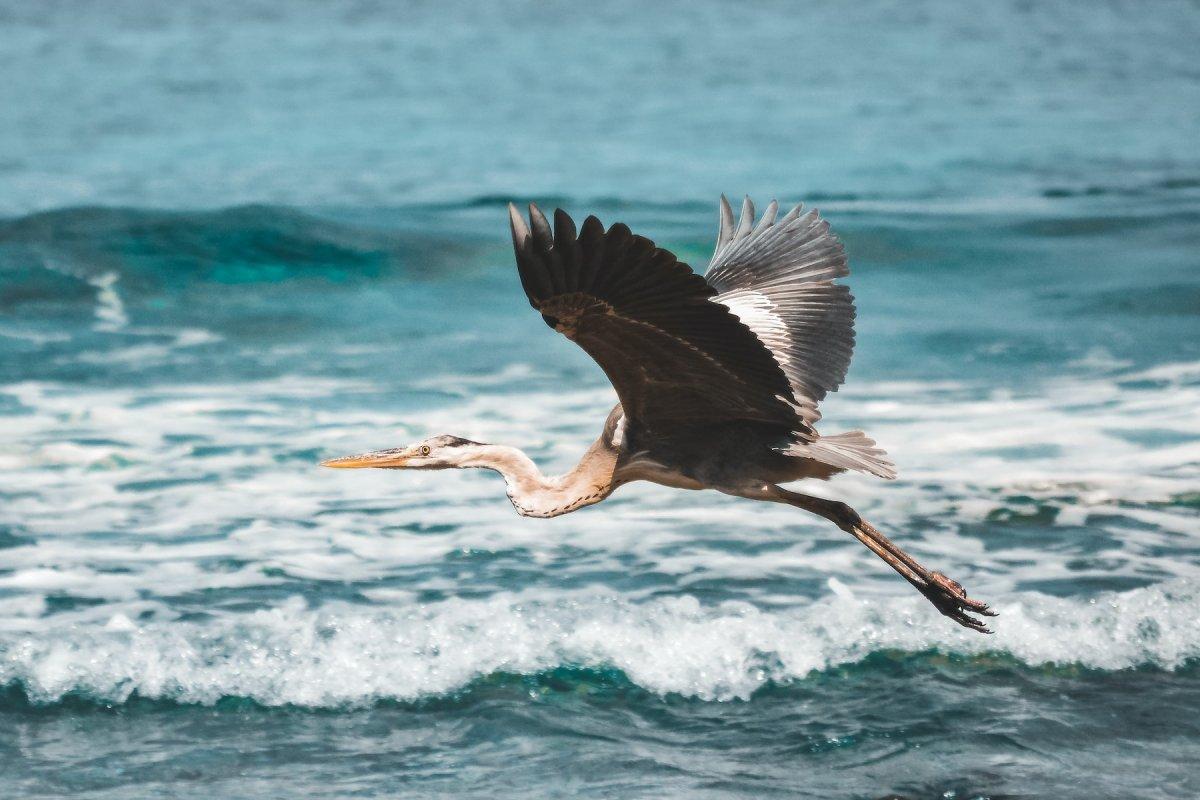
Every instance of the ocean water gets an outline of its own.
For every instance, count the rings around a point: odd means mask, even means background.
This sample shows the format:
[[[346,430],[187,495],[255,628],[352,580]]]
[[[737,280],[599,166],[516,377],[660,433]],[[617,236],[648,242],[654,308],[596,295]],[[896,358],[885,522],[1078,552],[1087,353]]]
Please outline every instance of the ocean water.
[[[562,5],[210,3],[0,3],[0,397],[0,797],[1147,798],[1200,796],[1200,71],[1195,58],[1200,12],[1195,3],[953,3]],[[794,509],[635,484],[598,506],[550,521],[518,518],[494,474],[321,471],[319,459],[449,433],[525,447],[547,471],[566,469],[598,433],[614,395],[596,365],[528,309],[513,266],[504,206],[512,198],[627,223],[702,269],[712,248],[719,192],[818,205],[846,243],[859,310],[857,352],[847,385],[824,405],[824,431],[864,427],[895,457],[898,481],[848,475],[805,489],[847,501],[929,566],[945,571],[1000,612],[990,638],[953,626],[851,537]]]

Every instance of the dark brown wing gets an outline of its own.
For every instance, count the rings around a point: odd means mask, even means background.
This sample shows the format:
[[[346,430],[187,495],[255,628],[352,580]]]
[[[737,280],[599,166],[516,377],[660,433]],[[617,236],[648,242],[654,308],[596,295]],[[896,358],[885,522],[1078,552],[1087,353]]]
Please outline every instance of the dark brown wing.
[[[553,232],[537,206],[530,204],[530,226],[510,204],[513,239],[521,280],[532,306],[542,314],[547,323],[580,345],[602,368],[614,386],[627,416],[652,431],[739,420],[776,424],[788,431],[805,431],[784,372],[764,344],[723,305],[712,301],[717,292],[688,266],[646,238],[633,235],[624,224],[614,224],[607,232],[594,216],[587,217],[579,233],[569,215],[556,209]]]

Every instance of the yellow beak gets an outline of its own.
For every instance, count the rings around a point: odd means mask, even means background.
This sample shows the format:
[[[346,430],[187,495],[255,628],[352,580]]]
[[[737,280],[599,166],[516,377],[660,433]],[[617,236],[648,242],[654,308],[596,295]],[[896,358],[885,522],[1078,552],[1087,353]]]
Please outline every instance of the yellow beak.
[[[402,467],[410,459],[405,450],[384,450],[332,459],[321,462],[321,466],[340,469],[375,468],[393,468]]]

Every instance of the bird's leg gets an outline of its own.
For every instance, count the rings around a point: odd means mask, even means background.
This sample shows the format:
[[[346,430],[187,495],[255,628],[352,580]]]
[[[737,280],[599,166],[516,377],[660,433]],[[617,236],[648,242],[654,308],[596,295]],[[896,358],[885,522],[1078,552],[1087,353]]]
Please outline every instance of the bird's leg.
[[[981,621],[969,615],[968,611],[987,616],[997,616],[986,604],[968,597],[961,585],[941,573],[928,570],[865,520],[852,508],[844,503],[789,491],[773,485],[768,492],[768,499],[789,504],[826,518],[864,544],[916,588],[944,615],[964,626],[985,633],[991,632]]]

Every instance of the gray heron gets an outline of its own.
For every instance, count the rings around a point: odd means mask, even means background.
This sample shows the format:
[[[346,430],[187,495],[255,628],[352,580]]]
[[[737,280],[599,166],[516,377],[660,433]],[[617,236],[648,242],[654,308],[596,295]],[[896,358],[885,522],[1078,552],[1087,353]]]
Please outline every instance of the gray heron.
[[[515,511],[527,517],[557,517],[600,502],[625,483],[645,481],[682,489],[711,489],[741,498],[787,504],[827,519],[869,548],[952,620],[975,631],[991,632],[974,614],[995,616],[985,603],[969,598],[959,583],[925,567],[842,502],[796,492],[779,485],[805,479],[825,479],[849,469],[894,479],[894,467],[874,441],[861,431],[818,435],[818,403],[843,382],[854,347],[855,302],[847,287],[834,281],[849,274],[844,248],[817,211],[798,205],[782,217],[774,200],[756,222],[753,203],[747,197],[737,223],[727,199],[720,198],[717,248],[703,277],[672,254],[618,222],[607,229],[592,215],[579,227],[559,208],[552,226],[536,205],[530,204],[528,221],[509,204],[511,230],[520,280],[531,305],[550,326],[576,343],[595,360],[613,385],[619,401],[609,414],[602,432],[574,468],[562,476],[546,477],[528,456],[517,448],[440,435],[412,445],[324,461],[326,467],[410,469],[484,468],[499,472]]]

